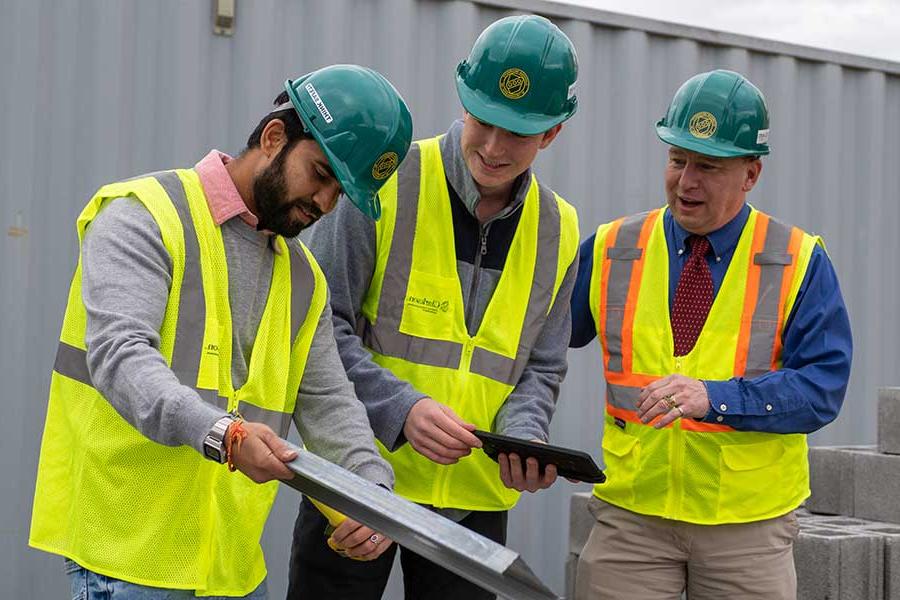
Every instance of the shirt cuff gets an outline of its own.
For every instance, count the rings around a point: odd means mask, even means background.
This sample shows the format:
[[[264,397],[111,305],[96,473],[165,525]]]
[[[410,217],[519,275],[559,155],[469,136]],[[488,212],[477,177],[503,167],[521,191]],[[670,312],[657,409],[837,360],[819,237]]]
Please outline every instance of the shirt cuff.
[[[361,466],[356,470],[355,474],[374,483],[379,486],[389,491],[393,491],[393,487],[394,481],[393,472],[387,464],[370,463]]]
[[[390,452],[394,452],[405,444],[407,441],[403,431],[406,420],[413,405],[420,400],[429,397],[418,392],[413,389],[413,393],[397,399],[393,401],[395,405],[391,413],[391,419],[384,424],[383,437],[379,436],[380,441],[387,447]]]
[[[701,380],[706,388],[710,404],[710,408],[702,420],[704,422],[726,424],[729,417],[743,414],[742,399],[737,385],[734,380],[723,381]]]
[[[789,399],[776,395],[759,399],[759,393],[750,393],[746,380],[738,378],[725,381],[718,381],[704,380],[711,406],[709,411],[703,421],[707,422],[728,424],[730,417],[754,417],[775,415],[790,412],[796,409],[792,404]]]
[[[548,441],[548,436],[539,428],[531,428],[519,426],[514,426],[497,433],[510,437],[530,441],[538,440],[545,443]]]

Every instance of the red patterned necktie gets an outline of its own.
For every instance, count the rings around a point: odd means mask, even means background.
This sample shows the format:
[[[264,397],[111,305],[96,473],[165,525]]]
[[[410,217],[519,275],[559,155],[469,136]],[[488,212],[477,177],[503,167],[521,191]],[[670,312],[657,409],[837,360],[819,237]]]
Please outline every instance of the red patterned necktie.
[[[682,271],[676,290],[671,315],[674,343],[674,356],[682,356],[688,354],[693,348],[706,320],[713,301],[713,284],[710,270],[705,257],[711,245],[706,237],[693,235],[688,238],[691,248],[691,253]]]

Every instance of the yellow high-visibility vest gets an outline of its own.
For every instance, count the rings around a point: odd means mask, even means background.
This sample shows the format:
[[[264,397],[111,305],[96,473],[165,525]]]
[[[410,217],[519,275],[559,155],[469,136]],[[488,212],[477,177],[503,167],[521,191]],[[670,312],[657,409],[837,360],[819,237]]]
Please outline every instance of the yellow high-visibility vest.
[[[575,259],[578,243],[577,215],[571,206],[532,177],[501,277],[475,336],[467,332],[457,265],[450,200],[437,137],[415,143],[401,166],[381,191],[382,215],[376,226],[377,254],[375,270],[364,302],[358,330],[375,361],[422,393],[452,408],[461,418],[484,430],[491,430],[498,411],[518,381],[554,301],[566,271]],[[519,493],[502,485],[497,464],[478,450],[453,465],[443,466],[432,462],[406,444],[393,453],[381,446],[382,454],[393,466],[396,478],[395,493],[417,503],[472,510],[507,510],[515,504]]]
[[[123,419],[92,385],[87,369],[85,338],[86,315],[81,292],[81,257],[71,285],[50,387],[49,404],[38,470],[29,545],[65,556],[90,570],[140,585],[197,591],[198,595],[246,595],[255,589],[267,574],[259,538],[277,491],[276,481],[258,486],[240,472],[232,473],[186,446],[168,447],[149,440]],[[260,323],[245,384],[236,391],[231,383],[232,329],[226,260],[221,231],[212,219],[199,177],[193,169],[159,173],[102,187],[78,217],[77,228],[80,244],[87,226],[113,197],[136,197],[153,216],[172,262],[172,281],[160,334],[160,352],[182,384],[194,389],[204,401],[268,425],[283,438],[287,434],[312,339],[326,302],[326,281],[311,253],[303,246],[290,247],[278,236],[269,296]]]
[[[733,377],[753,378],[781,367],[782,337],[786,317],[790,315],[815,245],[822,240],[752,209],[722,283],[694,348],[685,356],[675,357],[669,307],[669,256],[663,225],[665,208],[600,225],[595,240],[590,303],[603,351],[603,366],[606,382],[606,412],[602,446],[609,480],[594,487],[595,496],[633,512],[702,524],[750,522],[779,516],[797,507],[809,494],[806,435],[738,431],[719,423],[703,423],[684,417],[659,431],[638,421],[635,404],[642,387],[663,376],[679,374],[698,379],[727,380]]]

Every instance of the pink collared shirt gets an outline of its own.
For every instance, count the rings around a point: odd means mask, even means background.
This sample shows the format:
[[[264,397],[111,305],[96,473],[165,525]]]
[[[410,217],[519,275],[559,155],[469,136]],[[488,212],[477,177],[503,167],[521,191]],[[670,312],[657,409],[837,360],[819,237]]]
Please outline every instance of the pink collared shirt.
[[[238,215],[242,220],[255,229],[258,224],[258,218],[250,212],[225,167],[232,159],[229,155],[213,149],[194,166],[205,192],[211,214],[215,223],[220,226],[225,222]]]

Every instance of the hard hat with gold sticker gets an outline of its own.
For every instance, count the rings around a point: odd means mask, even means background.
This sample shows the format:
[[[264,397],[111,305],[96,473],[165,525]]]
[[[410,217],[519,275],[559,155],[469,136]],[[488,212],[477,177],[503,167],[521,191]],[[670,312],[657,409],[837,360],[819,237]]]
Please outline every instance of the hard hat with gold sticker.
[[[376,194],[406,155],[411,142],[412,132],[412,120],[406,103],[390,82],[376,71],[356,65],[333,65],[285,82],[285,88],[306,129],[310,132],[325,154],[344,192],[363,213],[376,220],[380,217],[381,208]]]
[[[678,89],[665,115],[656,125],[657,136],[663,141],[669,144],[706,155],[717,157],[757,156],[769,154],[769,120],[765,98],[760,90],[741,74],[726,70],[715,70],[693,76]]]
[[[545,18],[535,15],[505,17],[488,26],[477,39],[468,57],[458,64],[456,76],[457,91],[465,110],[480,121],[523,135],[533,135],[542,133],[571,117],[577,109],[575,86],[577,75],[577,60],[574,46],[569,38],[555,25]]]

